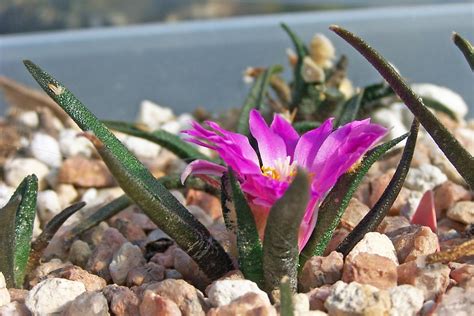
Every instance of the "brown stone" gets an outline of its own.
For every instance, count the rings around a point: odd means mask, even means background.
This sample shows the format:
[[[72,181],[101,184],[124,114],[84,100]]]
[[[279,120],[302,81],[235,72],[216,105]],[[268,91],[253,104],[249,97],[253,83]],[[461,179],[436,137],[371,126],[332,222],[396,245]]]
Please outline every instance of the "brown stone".
[[[306,292],[319,287],[325,284],[332,284],[340,279],[343,266],[343,257],[340,253],[333,251],[327,257],[315,256],[311,257],[305,264],[299,279],[299,284],[301,291]]]
[[[412,225],[410,226],[404,227],[386,234],[391,240],[395,248],[399,262],[407,262],[413,260],[421,256],[433,253],[438,249],[438,236],[432,232],[430,228],[425,226]]]
[[[309,297],[308,298],[310,306],[310,310],[325,310],[324,305],[325,302],[328,296],[330,295],[331,291],[331,285],[324,285],[318,288],[315,288],[305,294]]]
[[[203,209],[214,221],[222,217],[222,212],[220,199],[212,195],[202,191],[191,189],[187,192],[186,201],[186,205],[196,205]]]
[[[115,285],[109,285],[103,289],[103,293],[107,300],[109,304],[110,310],[114,315],[120,316],[133,315],[139,315],[139,311],[138,306],[140,302],[136,294],[132,292],[129,288],[123,286],[119,286],[114,284]]]
[[[152,262],[148,262],[147,264],[142,266],[136,267],[132,269],[128,272],[127,279],[127,285],[132,286],[139,286],[143,284],[160,281],[164,279],[165,268],[162,266]]]
[[[173,245],[168,248],[165,252],[161,253],[156,253],[150,260],[150,262],[153,262],[158,264],[166,268],[173,268],[174,266],[174,249],[178,247]]]
[[[87,291],[98,291],[103,289],[106,285],[106,281],[102,278],[96,275],[90,273],[77,266],[70,265],[59,269],[55,270],[48,274],[48,278],[62,278],[83,283]]]
[[[370,192],[369,202],[368,206],[372,208],[379,199],[383,193],[390,181],[393,176],[395,169],[389,169],[384,173],[372,179],[370,183]],[[394,203],[389,211],[389,215],[398,215],[403,206],[405,205],[408,199],[411,191],[404,187],[403,186]]]
[[[437,217],[441,218],[443,212],[446,211],[453,206],[456,202],[466,200],[470,200],[471,196],[471,193],[463,187],[449,180],[439,186],[435,188],[434,192],[435,206]]]
[[[174,269],[178,271],[183,277],[186,280],[197,287],[203,289],[212,282],[200,269],[196,262],[186,253],[181,249],[176,247],[173,252],[174,262]]]
[[[0,138],[0,166],[3,166],[7,159],[15,154],[21,146],[21,136],[16,127],[12,124],[5,122],[0,122],[0,135],[3,135]]]
[[[451,271],[450,276],[458,285],[463,286],[468,285],[469,282],[473,281],[474,275],[474,265],[470,264],[460,264],[459,266],[455,268]]]
[[[370,210],[368,206],[362,203],[358,200],[353,197],[350,201],[348,206],[341,219],[341,226],[351,231],[360,221],[368,212]]]
[[[325,257],[331,253],[331,252],[336,250],[336,249],[342,241],[346,238],[349,233],[348,229],[342,228],[338,228],[340,229],[336,229],[333,235],[324,252]]]
[[[404,227],[410,226],[410,222],[409,221],[406,217],[402,216],[386,216],[382,221],[378,227],[377,230],[379,233],[386,234],[388,233]]]
[[[10,300],[12,301],[16,301],[22,303],[26,302],[25,301],[25,299],[29,292],[28,290],[24,289],[9,288],[8,290],[10,295]]]
[[[447,211],[447,217],[458,222],[466,224],[474,224],[474,201],[460,201],[456,203]]]
[[[117,228],[120,232],[128,241],[136,243],[145,240],[147,236],[141,227],[137,224],[129,220],[119,219],[118,219],[114,221],[114,222],[111,226]]]
[[[425,301],[428,300],[434,299],[445,292],[449,284],[449,279],[450,269],[448,266],[438,263],[426,265],[422,263],[418,263],[415,261],[410,261],[399,266],[397,270],[398,276],[398,284],[410,284],[422,290],[424,295]]]
[[[180,316],[181,312],[178,306],[171,300],[167,298],[158,295],[148,290],[146,290],[143,299],[139,307],[140,316],[154,316],[158,315],[163,316]]]
[[[81,187],[95,187],[95,188],[116,186],[116,183],[113,177],[103,161],[98,159],[92,159],[79,156],[75,156],[65,160],[59,170],[58,179],[58,183],[71,184]]]
[[[385,257],[374,254],[365,253],[361,253],[354,257],[346,259],[343,270],[342,280],[347,283],[350,283],[354,281],[363,284],[368,284],[381,289],[388,289],[397,286],[397,265],[392,260]]]
[[[277,313],[274,307],[264,300],[256,293],[248,293],[236,299],[228,305],[210,309],[206,316],[231,316],[235,315],[256,316],[276,316]]]

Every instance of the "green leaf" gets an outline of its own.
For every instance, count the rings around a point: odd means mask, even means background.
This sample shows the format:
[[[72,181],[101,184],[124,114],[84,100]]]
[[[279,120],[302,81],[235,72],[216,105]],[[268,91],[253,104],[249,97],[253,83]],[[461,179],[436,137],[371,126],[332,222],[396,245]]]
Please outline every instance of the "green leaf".
[[[395,96],[395,93],[391,87],[384,82],[372,84],[364,88],[364,93],[361,102],[361,108],[365,111],[370,111],[374,105],[379,104],[381,100],[387,97]]]
[[[36,175],[31,175],[24,178],[15,191],[9,201],[0,211],[0,270],[4,275],[7,288],[22,288],[29,256],[34,222],[36,210],[36,203],[38,187],[38,181]]]
[[[344,104],[341,111],[337,117],[335,124],[335,128],[339,127],[356,119],[358,115],[361,105],[362,100],[364,95],[364,90],[363,90],[353,96],[348,100]]]
[[[152,220],[180,246],[198,265],[205,274],[211,279],[218,278],[233,268],[231,260],[222,247],[210,234],[208,230],[169,192],[123,144],[65,87],[52,77],[30,61],[24,61],[26,67],[46,93],[63,108],[86,134],[91,140],[95,147],[123,190],[146,214]]]
[[[284,69],[280,65],[276,65],[270,67],[263,72],[257,77],[243,106],[241,112],[237,125],[236,129],[237,133],[249,136],[249,114],[252,109],[260,109],[264,101],[265,95],[267,93],[270,82],[271,76],[276,73],[280,72]]]
[[[292,97],[292,102],[290,108],[291,111],[298,107],[306,93],[306,89],[308,85],[304,80],[302,76],[302,71],[303,61],[304,57],[308,55],[308,50],[301,39],[284,23],[281,23],[281,27],[286,31],[294,45],[298,59],[296,64],[294,68],[294,77]]]
[[[472,44],[467,40],[460,36],[458,33],[454,32],[452,38],[456,46],[460,49],[469,65],[472,71],[474,71],[474,48]]]
[[[256,283],[261,286],[263,281],[262,250],[262,246],[259,237],[253,214],[241,189],[240,185],[236,179],[232,171],[229,168],[229,179],[232,189],[232,196],[235,207],[237,223],[236,227],[237,231],[237,240],[239,268],[246,278]]]
[[[315,228],[309,240],[300,255],[300,268],[303,268],[305,262],[312,256],[322,256],[327,246],[333,235],[334,231],[338,225],[354,193],[372,165],[384,155],[389,150],[406,138],[410,135],[408,133],[378,146],[368,152],[358,168],[353,172],[349,172],[341,176],[333,188],[326,197],[319,208],[318,217]]]
[[[418,121],[415,119],[412,124],[410,135],[407,140],[400,162],[390,182],[379,199],[373,207],[336,249],[339,252],[346,256],[359,241],[363,238],[365,234],[374,230],[377,228],[387,214],[397,197],[402,187],[409,169],[415,148],[419,125]]]
[[[299,229],[309,201],[309,175],[303,170],[298,168],[297,175],[283,196],[274,204],[269,213],[264,234],[263,245],[263,256],[264,288],[268,294],[278,289],[281,279],[285,276],[289,276],[290,287],[292,291],[296,291],[297,283],[298,257],[299,250],[298,245]]]
[[[422,97],[423,103],[428,107],[440,112],[442,112],[446,114],[452,119],[456,121],[458,121],[458,119],[454,112],[453,112],[444,104],[434,99],[426,97]]]
[[[190,162],[197,159],[213,161],[211,158],[203,154],[195,147],[178,136],[163,130],[157,130],[153,132],[147,132],[138,128],[133,124],[125,122],[109,121],[102,121],[108,128],[114,130],[134,136],[146,139],[167,149],[183,160]]]
[[[320,122],[314,121],[299,121],[301,122],[297,122],[293,123],[293,126],[298,133],[299,134],[301,135],[320,126],[321,124]]]
[[[294,314],[293,298],[293,294],[291,290],[289,278],[285,276],[281,281],[280,286],[280,315],[283,316],[293,316]]]
[[[414,93],[401,76],[383,57],[363,40],[350,32],[338,26],[331,26],[330,29],[344,39],[364,56],[384,78],[400,98],[420,122],[449,160],[472,189],[474,189],[474,158],[456,139],[436,117],[433,113],[427,109],[420,97]]]

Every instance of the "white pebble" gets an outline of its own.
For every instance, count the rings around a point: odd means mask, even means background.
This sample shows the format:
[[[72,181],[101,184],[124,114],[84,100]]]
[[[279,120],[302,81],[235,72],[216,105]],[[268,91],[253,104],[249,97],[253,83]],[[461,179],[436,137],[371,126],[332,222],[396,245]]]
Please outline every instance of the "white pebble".
[[[36,175],[40,183],[40,187],[49,171],[49,169],[47,165],[33,158],[13,158],[5,163],[4,167],[4,171],[5,179],[6,184],[12,187],[17,187],[25,177],[32,174]]]
[[[147,100],[143,100],[140,105],[140,109],[137,117],[136,122],[148,126],[151,130],[155,130],[161,127],[161,125],[174,119],[173,111],[169,108],[163,107],[157,104]]]
[[[19,123],[34,129],[38,127],[39,123],[39,118],[37,112],[33,111],[25,111],[18,115],[17,120]]]
[[[390,316],[413,316],[417,315],[417,312],[421,309],[423,305],[424,299],[423,291],[411,285],[401,285],[396,287],[389,289],[389,293],[391,298],[392,306],[390,310]]]
[[[47,134],[43,133],[36,133],[33,137],[30,145],[30,149],[32,156],[42,162],[51,167],[57,168],[61,166],[62,160],[62,155],[59,146],[58,141],[53,137]]]
[[[364,238],[360,241],[355,246],[348,255],[346,259],[350,261],[356,256],[360,253],[376,254],[390,259],[398,265],[399,264],[394,246],[390,239],[386,235],[375,232],[370,232],[365,234]]]
[[[118,134],[117,136],[124,145],[136,156],[141,159],[156,159],[162,147],[158,145],[145,139],[131,136],[122,134]]]
[[[420,83],[418,84],[412,84],[411,87],[414,92],[422,97],[427,97],[435,100],[441,103],[447,107],[459,118],[464,118],[468,112],[468,106],[460,95],[453,91],[445,87],[439,86],[433,84],[427,83]]]
[[[128,273],[131,269],[145,264],[145,260],[141,251],[139,247],[130,243],[131,242],[125,242],[119,249],[115,254],[109,266],[110,274],[114,282],[119,285],[122,285],[125,281],[127,277]]]
[[[65,129],[61,131],[59,137],[59,144],[61,152],[66,158],[78,155],[81,155],[85,157],[91,157],[94,150],[94,148],[92,144],[87,138],[78,136],[79,132],[73,129]]]
[[[9,201],[15,190],[15,188],[8,186],[5,184],[1,182],[0,183],[0,208],[1,208],[6,205],[7,202]]]
[[[38,192],[37,199],[37,206],[38,214],[42,222],[48,221],[62,210],[60,201],[58,195],[55,191],[51,190],[46,190]]]
[[[258,288],[257,284],[251,281],[247,280],[217,280],[210,285],[207,291],[209,302],[212,306],[216,307],[226,305],[230,303],[234,300],[250,292],[258,294],[262,299],[266,301],[270,304],[267,294]]]
[[[414,190],[419,191],[423,193],[447,181],[447,176],[437,167],[430,164],[423,164],[417,168],[411,168],[408,173],[404,185],[408,188]]]

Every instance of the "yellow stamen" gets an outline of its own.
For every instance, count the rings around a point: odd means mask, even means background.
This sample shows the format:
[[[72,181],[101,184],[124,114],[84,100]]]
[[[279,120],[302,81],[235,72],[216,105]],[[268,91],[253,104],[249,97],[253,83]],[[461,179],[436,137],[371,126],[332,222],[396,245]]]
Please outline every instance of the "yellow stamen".
[[[277,159],[274,163],[274,167],[266,166],[262,166],[261,169],[263,175],[272,179],[282,181],[291,181],[296,174],[297,170],[297,165],[296,161],[290,162],[291,158],[289,156],[284,159]]]
[[[264,175],[275,180],[279,180],[280,179],[280,175],[276,169],[272,167],[270,167],[262,166],[261,168],[263,175]]]

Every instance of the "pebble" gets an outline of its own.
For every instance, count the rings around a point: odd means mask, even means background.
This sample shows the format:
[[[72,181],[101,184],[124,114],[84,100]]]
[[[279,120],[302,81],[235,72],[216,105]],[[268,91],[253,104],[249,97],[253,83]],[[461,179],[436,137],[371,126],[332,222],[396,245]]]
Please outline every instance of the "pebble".
[[[161,146],[157,145],[157,144],[142,138],[121,134],[117,135],[120,140],[137,158],[142,159],[157,159],[158,155],[161,150]]]
[[[455,286],[450,289],[446,294],[441,297],[441,301],[437,307],[435,311],[435,315],[440,316],[449,316],[453,315],[462,316],[467,316],[472,315],[474,304],[474,288],[464,288]]]
[[[68,260],[72,263],[83,268],[86,267],[87,262],[89,259],[92,253],[92,251],[87,243],[83,241],[78,239],[73,242],[71,246],[69,251]]]
[[[165,269],[165,279],[183,279],[183,277],[177,270],[173,269]]]
[[[386,216],[378,227],[377,230],[378,232],[384,234],[388,234],[388,233],[404,227],[410,226],[410,222],[409,221],[406,217],[400,216]]]
[[[67,184],[58,184],[55,188],[55,190],[58,196],[60,202],[61,208],[62,209],[66,208],[67,207],[73,203],[78,197],[79,196],[77,191],[73,185]]]
[[[471,196],[471,193],[463,187],[449,180],[439,186],[435,188],[434,193],[435,204],[435,208],[437,213],[437,217],[440,218],[443,211],[445,211],[452,207],[455,203],[459,201],[470,200]]]
[[[8,289],[12,303],[13,301],[17,301],[21,303],[24,303],[29,291],[25,289],[21,289],[12,288]]]
[[[447,217],[455,221],[462,222],[460,223],[467,224],[474,224],[474,201],[459,201],[452,207],[447,211]]]
[[[145,264],[145,260],[143,256],[142,252],[138,246],[134,245],[129,242],[125,242],[118,250],[114,255],[109,267],[110,274],[115,284],[121,285],[125,283],[129,271],[134,268]]]
[[[63,311],[62,315],[68,315],[73,316],[77,315],[86,316],[106,316],[110,315],[107,300],[103,294],[99,292],[85,292],[75,298]]]
[[[140,316],[154,316],[158,315],[169,316],[182,316],[181,312],[178,306],[173,301],[169,299],[156,294],[151,291],[147,290],[144,295],[141,303],[139,307]]]
[[[30,150],[33,157],[40,161],[44,163],[48,166],[52,168],[57,168],[61,166],[62,161],[62,157],[58,142],[55,138],[47,134],[41,133],[35,133],[32,138],[30,145]]]
[[[161,130],[167,131],[168,132],[172,134],[177,134],[182,130],[181,128],[181,124],[177,121],[171,121],[165,123],[161,126]]]
[[[210,303],[213,307],[217,307],[229,304],[234,300],[248,293],[254,293],[262,297],[260,298],[270,304],[267,294],[258,288],[257,284],[249,280],[217,280],[212,283],[206,290],[207,295]]]
[[[111,314],[117,316],[139,315],[139,307],[140,301],[136,294],[127,287],[123,286],[119,286],[114,284],[104,287],[103,294],[107,300],[110,310]]]
[[[39,283],[32,288],[25,300],[25,304],[34,316],[49,315],[49,314],[60,313],[66,307],[68,303],[72,301],[81,294],[86,291],[84,284],[80,282],[57,278],[50,278]]]
[[[409,129],[406,125],[403,120],[402,113],[402,109],[406,106],[402,103],[394,103],[387,107],[383,107],[375,111],[371,114],[372,122],[377,123],[389,128],[387,134],[384,138],[384,140],[390,140],[400,136],[408,132]],[[400,148],[404,146],[404,141],[395,146],[395,148]]]
[[[314,62],[322,67],[326,68],[331,67],[332,61],[335,57],[336,53],[336,49],[332,43],[325,35],[321,33],[316,33],[313,37],[310,43],[309,49],[311,58]]]
[[[214,308],[212,308],[208,311],[207,316],[222,316],[235,315],[258,316],[277,316],[277,313],[274,307],[268,303],[268,301],[264,299],[259,295],[255,293],[250,292],[236,299],[232,302],[230,304]]]
[[[37,211],[39,216],[42,223],[45,224],[62,210],[61,203],[58,194],[53,190],[47,190],[38,192],[37,197]]]
[[[398,284],[409,284],[414,286],[423,291],[424,299],[427,300],[434,299],[439,295],[445,292],[449,284],[449,279],[450,269],[448,266],[438,263],[426,265],[421,262],[417,264],[417,261],[409,261],[409,262],[402,264],[398,267]]]
[[[77,266],[70,265],[54,270],[48,274],[47,278],[61,278],[73,281],[77,281],[82,283],[87,291],[99,291],[103,289],[106,285],[106,283],[104,279],[94,274],[88,272]]]
[[[8,186],[5,183],[1,182],[0,183],[0,208],[4,208],[2,207],[5,206],[12,196],[16,188]]]
[[[206,315],[200,302],[200,297],[197,290],[190,284],[183,280],[166,279],[166,280],[150,285],[146,288],[156,294],[169,299],[175,302],[184,316],[189,315]]]
[[[328,296],[330,295],[332,286],[330,285],[324,285],[318,288],[315,288],[305,294],[308,296],[310,306],[310,310],[324,310],[324,304]]]
[[[351,260],[360,253],[364,253],[375,254],[388,258],[398,265],[398,261],[396,253],[394,246],[389,238],[385,235],[375,232],[368,232],[364,237],[351,251],[347,256],[345,260]]]
[[[405,217],[411,221],[422,199],[423,195],[423,193],[419,191],[410,191],[405,203],[400,210],[400,215],[404,216]]]
[[[416,168],[411,168],[409,171],[405,180],[405,186],[410,189],[422,192],[423,193],[427,191],[432,189],[448,180],[447,176],[437,167],[433,165],[429,164],[423,164]]]
[[[341,225],[351,231],[369,211],[370,209],[369,207],[358,200],[352,197],[348,206],[341,219]]]
[[[9,303],[11,299],[10,294],[7,288],[6,287],[6,282],[4,276],[2,272],[0,272],[0,307]]]
[[[78,136],[81,133],[74,129],[64,129],[60,131],[59,138],[59,147],[62,154],[65,158],[68,158],[76,156],[81,156],[86,158],[90,158],[95,151],[94,147],[90,141],[85,137]]]
[[[412,90],[417,94],[422,97],[427,97],[435,100],[441,103],[451,110],[456,116],[460,119],[464,118],[468,112],[468,106],[460,95],[452,90],[448,88],[429,83],[418,83],[411,85]]]
[[[30,316],[31,314],[29,310],[24,303],[19,302],[15,301],[13,301],[5,305],[1,306],[0,307],[0,316]]]
[[[469,286],[470,282],[474,284],[474,265],[472,264],[459,264],[459,266],[453,267],[449,266],[453,269],[450,274],[451,279],[453,279],[458,285],[463,287],[468,286]]]
[[[209,215],[213,219],[211,220],[216,220],[222,217],[221,203],[219,198],[205,192],[197,190],[190,189],[186,196],[186,205],[197,205]]]
[[[414,260],[419,257],[427,255],[436,252],[438,248],[438,238],[436,234],[432,232],[430,228],[425,226],[411,225],[412,226],[403,227],[397,230],[387,233],[395,248],[399,262],[406,262]]]
[[[133,268],[128,272],[127,279],[127,285],[132,286],[138,286],[149,283],[154,282],[163,281],[165,274],[165,268],[162,266],[152,262],[149,262],[144,265]]]
[[[137,123],[146,125],[152,131],[160,128],[162,124],[174,120],[174,116],[173,111],[169,108],[161,106],[149,100],[145,100],[141,102],[139,111],[137,117],[135,121]]]
[[[306,315],[307,311],[308,313],[310,308],[309,300],[307,295],[303,293],[298,293],[293,295],[292,300],[293,306],[293,310],[295,315]]]
[[[47,262],[44,262],[36,268],[30,276],[30,280],[29,284],[31,287],[36,285],[38,284],[40,280],[44,279],[49,273],[53,271],[64,267],[68,265],[67,263],[63,263],[60,259],[54,258]]]
[[[18,123],[22,125],[32,128],[30,129],[34,129],[38,128],[39,124],[39,120],[38,113],[35,111],[25,111],[20,113],[19,113],[17,117],[15,118]]]
[[[192,284],[199,288],[204,288],[212,282],[208,278],[200,269],[196,262],[185,252],[181,248],[175,247],[173,251],[173,257],[174,259],[173,263],[174,269],[178,271],[182,276],[182,278],[188,281]]]
[[[49,169],[47,165],[33,158],[14,158],[5,162],[4,169],[4,175],[5,183],[9,186],[16,188],[26,176],[33,174],[37,176],[39,184],[38,186],[40,190],[46,186],[46,182],[45,180],[46,176],[49,172]]]
[[[118,229],[124,236],[127,240],[134,243],[138,243],[138,244],[146,239],[146,235],[142,228],[136,223],[132,221],[125,219],[117,218],[119,219],[117,219],[113,221],[111,219],[112,224],[110,225]]]
[[[58,177],[58,183],[71,184],[76,186],[89,188],[90,187],[98,188],[114,186],[116,183],[113,177],[103,161],[98,159],[90,159],[79,156],[75,156],[69,158],[64,161],[59,170]]]
[[[388,315],[391,308],[391,301],[390,296],[387,291],[382,291],[370,285],[362,284],[355,282],[348,284],[342,281],[337,281],[332,287],[331,292],[325,302],[325,306],[330,315]]]
[[[306,292],[319,287],[325,284],[332,284],[339,280],[340,280],[344,263],[342,254],[335,251],[332,251],[327,257],[313,256],[305,263],[299,279],[299,285],[302,291]]]
[[[389,289],[390,298],[391,298],[392,307],[390,311],[390,316],[415,316],[421,309],[423,305],[424,299],[423,292],[415,287],[410,285],[402,285]]]
[[[342,277],[342,281],[347,283],[356,282],[362,284],[368,284],[380,289],[389,289],[397,286],[397,266],[391,259],[376,254],[360,253],[356,256],[347,258],[344,263],[344,267]]]

